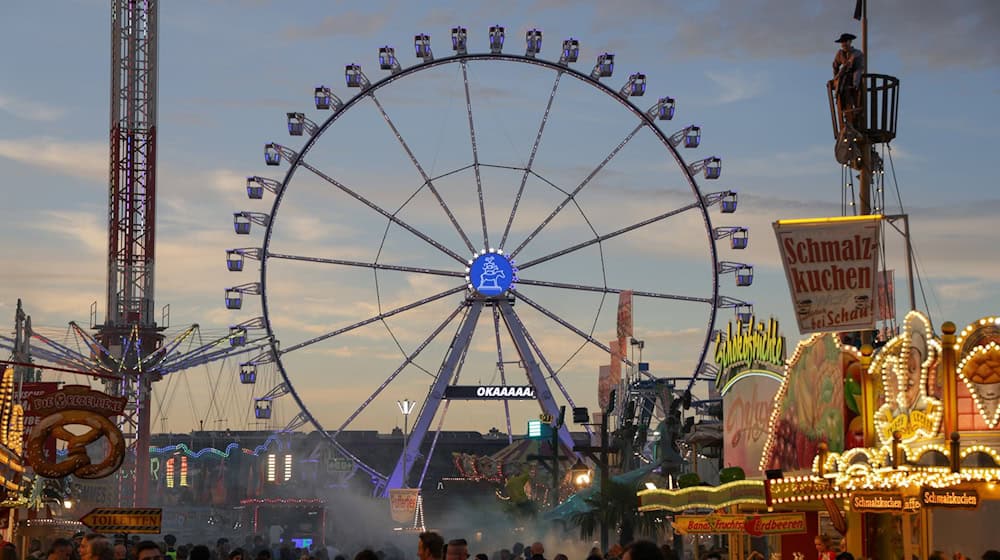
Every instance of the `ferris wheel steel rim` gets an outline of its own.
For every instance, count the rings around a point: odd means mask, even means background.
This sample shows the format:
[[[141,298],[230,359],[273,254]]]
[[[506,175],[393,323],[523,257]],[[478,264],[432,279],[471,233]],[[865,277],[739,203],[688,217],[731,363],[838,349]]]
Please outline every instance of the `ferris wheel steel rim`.
[[[398,80],[432,68],[458,63],[480,61],[514,62],[533,65],[556,72],[557,81],[566,74],[612,98],[638,118],[640,122],[633,134],[644,128],[651,130],[659,143],[669,151],[696,199],[696,203],[680,211],[699,208],[708,240],[711,269],[711,298],[708,302],[709,314],[705,338],[698,356],[692,379],[696,378],[705,360],[710,344],[719,305],[719,259],[708,205],[688,164],[651,116],[604,83],[572,68],[542,59],[518,55],[492,54],[463,54],[421,62],[373,82],[346,101],[319,125],[302,146],[288,162],[288,168],[273,201],[261,248],[260,281],[261,308],[266,330],[271,339],[271,350],[287,391],[310,423],[330,442],[370,476],[375,487],[387,483],[389,478],[363,462],[335,439],[340,430],[332,434],[316,419],[297,391],[282,361],[282,354],[291,350],[280,351],[271,322],[267,288],[267,267],[269,258],[282,258],[271,255],[268,251],[277,214],[284,196],[299,167],[309,167],[304,158],[324,134],[341,116],[367,97],[375,99],[375,93]],[[436,179],[471,168],[478,164],[474,163],[431,178]],[[544,283],[528,280],[525,285],[544,285]],[[454,317],[453,313],[440,327],[450,324]],[[616,292],[605,285],[605,294]],[[564,392],[557,377],[552,377]],[[531,238],[530,236],[519,248],[523,248]],[[510,167],[523,172],[523,168]],[[479,161],[478,165],[487,166]]]

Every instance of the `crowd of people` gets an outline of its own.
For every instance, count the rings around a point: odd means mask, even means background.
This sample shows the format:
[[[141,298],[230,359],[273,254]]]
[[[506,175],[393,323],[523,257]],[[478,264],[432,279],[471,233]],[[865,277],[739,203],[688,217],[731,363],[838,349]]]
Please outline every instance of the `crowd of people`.
[[[165,535],[160,541],[144,540],[135,535],[128,538],[114,538],[94,533],[87,534],[79,533],[73,538],[58,538],[53,540],[46,549],[38,539],[31,540],[26,560],[406,560],[415,554],[390,546],[384,549],[364,548],[358,551],[342,551],[332,546],[317,545],[307,548],[298,548],[285,544],[271,546],[263,536],[246,537],[241,546],[235,546],[226,538],[218,538],[214,546],[190,543],[181,545],[173,535]],[[651,541],[636,541],[626,546],[614,545],[605,554],[597,547],[592,548],[585,560],[680,560],[669,545],[658,545]],[[428,531],[418,534],[415,556],[420,560],[469,560],[471,555],[466,539],[453,539],[446,542],[440,534]],[[529,545],[516,543],[510,548],[499,549],[490,554],[483,552],[475,554],[475,560],[569,560],[568,555],[560,552],[547,557],[543,543],[535,542]],[[13,560],[17,558],[13,544],[7,542],[0,560]]]
[[[235,546],[226,538],[220,538],[211,546],[203,544],[179,544],[173,535],[165,535],[160,541],[144,540],[137,536],[112,539],[104,535],[78,533],[73,539],[57,538],[45,550],[37,538],[31,542],[26,556],[27,560],[405,560],[414,556],[413,552],[402,551],[394,547],[384,549],[364,548],[358,551],[341,551],[332,546],[315,545],[308,548],[296,548],[286,544],[273,546],[260,536],[246,537],[241,546]],[[637,540],[625,546],[614,545],[605,553],[597,547],[591,549],[584,560],[679,560],[677,553],[667,544],[660,545],[649,540]],[[429,531],[418,534],[415,552],[418,560],[469,560],[471,554],[468,541],[460,538],[447,541],[438,533]],[[535,542],[527,546],[518,542],[509,548],[474,554],[476,560],[571,560],[562,552],[548,556],[543,542]],[[843,553],[837,554],[827,539],[818,536],[815,543],[819,560],[849,558]],[[14,560],[18,558],[12,543],[4,543],[0,548],[0,560]],[[724,560],[724,554],[716,551],[699,551],[699,560]],[[981,560],[1000,560],[1000,551],[990,549],[981,555]],[[948,560],[949,556],[935,551],[927,560]],[[975,560],[956,552],[950,560]],[[764,559],[760,552],[752,552],[748,558]]]

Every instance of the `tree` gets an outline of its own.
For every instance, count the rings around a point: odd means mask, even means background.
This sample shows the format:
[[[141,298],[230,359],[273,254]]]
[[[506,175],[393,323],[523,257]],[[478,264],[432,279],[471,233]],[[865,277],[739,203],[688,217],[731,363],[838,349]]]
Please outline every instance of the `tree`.
[[[610,480],[604,494],[596,488],[593,494],[584,500],[590,506],[589,510],[573,514],[571,522],[579,527],[582,539],[591,539],[603,522],[611,529],[618,528],[620,533],[619,543],[624,545],[632,541],[636,530],[641,534],[650,535],[657,533],[661,528],[654,515],[638,511],[638,500],[634,485]]]

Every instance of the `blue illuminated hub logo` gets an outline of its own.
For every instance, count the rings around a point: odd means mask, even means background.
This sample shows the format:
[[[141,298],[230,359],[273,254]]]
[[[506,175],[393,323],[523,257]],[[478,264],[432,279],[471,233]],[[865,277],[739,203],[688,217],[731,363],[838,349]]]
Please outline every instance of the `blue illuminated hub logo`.
[[[467,272],[467,278],[470,289],[484,296],[489,297],[499,296],[508,290],[516,281],[516,270],[509,259],[499,251],[491,250],[491,251],[480,254],[472,260]]]

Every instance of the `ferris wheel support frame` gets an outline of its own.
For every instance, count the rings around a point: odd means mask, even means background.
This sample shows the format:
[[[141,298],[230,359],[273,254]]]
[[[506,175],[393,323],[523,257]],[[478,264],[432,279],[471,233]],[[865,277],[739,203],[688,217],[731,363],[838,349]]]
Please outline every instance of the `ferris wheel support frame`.
[[[392,73],[373,82],[366,77],[358,64],[347,65],[345,72],[348,86],[359,88],[359,92],[344,103],[325,86],[316,87],[316,109],[333,109],[333,113],[320,124],[307,120],[302,113],[289,113],[289,133],[296,137],[307,131],[309,137],[298,152],[273,142],[264,147],[267,165],[279,165],[283,159],[291,166],[281,181],[269,179],[267,190],[276,196],[269,214],[260,214],[265,232],[262,246],[256,250],[261,260],[259,290],[264,320],[272,341],[272,353],[287,390],[302,410],[306,418],[336,448],[372,477],[376,495],[383,495],[389,485],[402,483],[404,477],[402,456],[391,477],[386,477],[362,462],[336,441],[336,437],[356,415],[356,411],[337,432],[328,432],[310,412],[293,385],[280,356],[346,331],[416,307],[447,294],[443,293],[375,316],[345,328],[282,349],[278,348],[271,325],[266,286],[269,257],[371,268],[375,271],[405,268],[381,264],[269,253],[276,214],[297,170],[302,167],[444,254],[463,264],[466,259],[399,218],[398,213],[383,208],[308,162],[306,157],[317,141],[346,111],[365,99],[370,99],[423,179],[423,187],[432,192],[467,248],[474,248],[434,185],[436,179],[470,168],[476,172],[477,192],[480,188],[479,167],[491,167],[522,171],[523,175],[509,219],[503,232],[501,246],[505,244],[528,176],[534,176],[568,196],[514,251],[521,251],[566,205],[576,205],[575,197],[639,131],[647,127],[671,155],[698,201],[604,235],[595,234],[594,239],[537,258],[527,263],[527,268],[684,212],[697,209],[701,214],[709,239],[709,252],[711,260],[711,297],[693,297],[645,292],[640,295],[708,304],[710,308],[704,340],[690,379],[692,385],[698,379],[708,352],[718,309],[728,307],[751,307],[748,302],[720,295],[719,290],[719,255],[708,209],[719,203],[723,213],[732,213],[736,207],[736,194],[732,191],[702,194],[693,174],[704,172],[706,179],[718,178],[721,168],[720,159],[713,157],[688,164],[679,153],[678,146],[693,148],[699,146],[701,129],[694,124],[668,135],[659,128],[655,120],[672,120],[674,113],[674,98],[662,98],[650,109],[642,111],[628,99],[633,95],[641,95],[645,90],[645,74],[633,74],[624,88],[616,91],[601,82],[599,78],[610,76],[613,55],[602,55],[590,75],[571,69],[568,64],[576,61],[575,40],[569,40],[571,52],[564,54],[557,63],[535,58],[536,50],[523,55],[505,54],[495,45],[491,34],[491,53],[468,54],[463,39],[455,44],[455,55],[438,59],[418,53],[419,63],[404,69],[398,63],[392,49],[380,49],[380,66]],[[555,71],[555,78],[527,167],[488,164],[480,161],[468,87],[468,62],[477,60],[495,60],[531,64]],[[470,125],[473,163],[433,178],[425,171],[376,95],[386,85],[416,72],[452,63],[460,63]],[[618,102],[641,121],[575,189],[563,190],[531,169],[560,81],[565,74],[596,88]],[[610,348],[575,326],[511,288],[510,292],[549,318],[610,355]],[[525,281],[522,283],[561,288],[617,293],[621,290],[547,282]],[[449,354],[441,368],[456,375],[460,371],[464,354],[458,353],[453,357]],[[532,346],[538,351],[529,333],[520,325],[525,340],[516,345],[519,353],[530,356]],[[411,465],[419,450],[419,437],[405,454],[405,463]],[[540,352],[539,356],[562,392],[569,398],[567,393]],[[413,268],[415,272],[448,276],[457,275],[449,272]],[[248,179],[249,198],[260,198],[261,188],[250,194],[250,181],[262,179],[256,176]],[[394,374],[362,405],[362,409],[392,380]],[[249,234],[248,224],[236,224],[238,234]],[[454,41],[457,31],[463,38],[464,28],[452,29]],[[481,202],[478,208],[485,223],[485,208]],[[484,227],[484,241],[488,245],[488,230]],[[401,367],[405,367],[413,358],[408,356]],[[436,383],[445,383],[440,374]],[[626,357],[624,363],[633,365]]]

